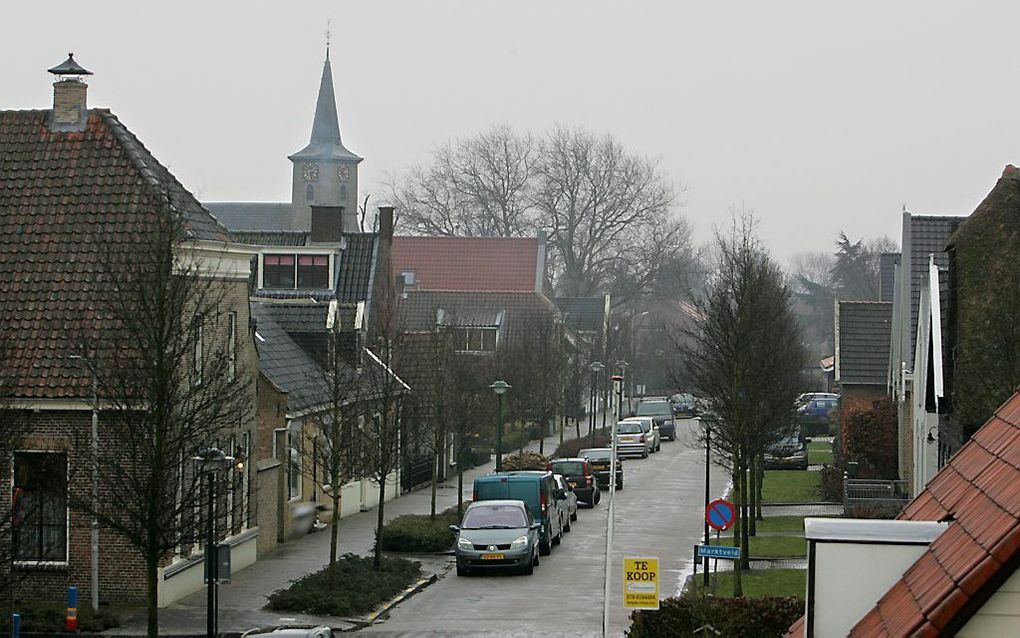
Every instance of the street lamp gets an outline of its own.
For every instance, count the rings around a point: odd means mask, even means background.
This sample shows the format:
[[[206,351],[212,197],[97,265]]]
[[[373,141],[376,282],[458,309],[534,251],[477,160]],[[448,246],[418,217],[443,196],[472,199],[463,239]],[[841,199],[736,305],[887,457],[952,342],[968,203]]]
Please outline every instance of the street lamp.
[[[494,391],[498,398],[498,421],[496,433],[496,452],[495,471],[498,472],[502,471],[502,440],[503,418],[503,395],[513,387],[502,380],[497,380],[488,387]]]
[[[219,576],[218,572],[219,558],[215,542],[215,474],[220,470],[231,466],[237,463],[243,464],[243,459],[239,460],[226,454],[217,448],[205,447],[199,449],[196,456],[191,459],[195,464],[197,475],[206,475],[208,497],[205,554],[205,567],[207,583],[207,638],[215,638],[218,632],[217,621],[217,597],[216,584]]]
[[[590,365],[590,369],[592,373],[591,392],[591,409],[589,419],[589,427],[591,439],[591,446],[594,447],[595,443],[595,413],[598,407],[597,400],[597,395],[596,388],[598,380],[598,375],[605,367],[600,361],[593,361]]]
[[[618,375],[620,379],[617,391],[618,395],[618,420],[622,420],[624,417],[623,403],[624,385],[626,374],[626,369],[629,365],[627,361],[623,360],[616,361],[616,364],[620,371]]]
[[[92,398],[91,415],[92,495],[91,493],[93,513],[90,532],[91,566],[90,595],[93,610],[98,612],[99,604],[99,527],[98,514],[99,500],[98,467],[98,384],[96,372],[90,361],[82,355],[69,355],[69,359],[79,360],[88,367],[91,378],[91,390]]]

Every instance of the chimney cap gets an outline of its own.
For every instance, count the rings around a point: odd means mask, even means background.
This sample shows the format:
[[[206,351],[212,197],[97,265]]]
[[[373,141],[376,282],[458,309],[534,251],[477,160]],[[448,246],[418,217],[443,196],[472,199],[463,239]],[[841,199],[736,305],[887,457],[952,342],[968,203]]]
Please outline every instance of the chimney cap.
[[[60,76],[70,75],[74,75],[78,76],[83,75],[92,75],[93,73],[80,66],[73,58],[73,53],[68,53],[68,58],[60,64],[48,70],[49,73]]]

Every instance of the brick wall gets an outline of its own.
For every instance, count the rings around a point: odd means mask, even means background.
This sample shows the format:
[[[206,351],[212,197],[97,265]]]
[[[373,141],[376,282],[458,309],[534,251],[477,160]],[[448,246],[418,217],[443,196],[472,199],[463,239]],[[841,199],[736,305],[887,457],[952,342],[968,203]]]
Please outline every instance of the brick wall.
[[[279,462],[273,459],[264,459],[256,462],[256,488],[255,511],[257,524],[259,528],[259,535],[257,543],[257,553],[259,558],[270,554],[276,550],[278,543],[278,510],[280,502],[280,478],[283,468]]]

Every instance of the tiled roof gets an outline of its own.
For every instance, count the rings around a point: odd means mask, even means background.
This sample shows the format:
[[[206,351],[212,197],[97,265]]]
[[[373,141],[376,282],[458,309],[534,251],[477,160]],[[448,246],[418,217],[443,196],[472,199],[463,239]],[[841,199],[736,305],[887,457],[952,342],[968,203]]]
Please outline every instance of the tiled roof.
[[[895,283],[895,266],[900,263],[901,253],[882,253],[880,256],[880,292],[879,300],[889,302],[894,301]]]
[[[305,246],[310,233],[306,231],[278,230],[274,231],[262,230],[230,230],[234,242],[242,244],[260,246]]]
[[[350,303],[369,300],[378,246],[378,233],[345,233],[346,246],[341,255],[337,276],[336,297],[340,303]]]
[[[535,238],[413,237],[397,236],[393,238],[392,253],[393,272],[397,275],[405,271],[414,271],[417,290],[481,291],[536,291],[539,240]]]
[[[910,235],[910,285],[911,289],[910,312],[910,349],[908,361],[913,362],[920,294],[922,283],[928,276],[929,254],[933,254],[935,263],[942,271],[947,269],[949,260],[946,247],[949,238],[961,223],[967,219],[965,216],[928,216],[912,215]],[[944,296],[940,299],[943,307],[941,315],[944,324],[947,316],[945,305],[948,299]]]
[[[546,321],[558,316],[558,311],[548,299],[538,293],[528,292],[467,292],[445,291],[410,291],[400,304],[401,328],[410,331],[431,331],[437,326],[437,312],[441,309],[447,318],[444,323],[458,325],[457,320],[448,317],[468,316],[477,317],[482,315],[493,316],[500,312],[504,312],[503,324],[506,328],[505,338],[508,342],[525,329],[531,321]]]
[[[328,312],[328,303],[297,303],[275,302],[252,303],[253,308],[258,306],[260,310],[258,316],[270,318],[284,330],[289,333],[312,332],[325,332]]]
[[[269,231],[284,230],[302,230],[293,228],[294,219],[293,210],[291,204],[286,202],[204,202],[205,207],[230,230],[265,230]]]
[[[288,411],[294,413],[304,411],[326,402],[328,395],[326,391],[322,370],[304,350],[298,346],[283,328],[275,321],[269,304],[254,303],[252,307],[252,315],[257,319],[256,344],[259,355],[259,370],[274,386],[288,395]]]
[[[838,305],[838,378],[841,384],[867,384],[884,386],[887,382],[892,310],[892,303],[886,302],[840,301]]]
[[[189,235],[195,239],[229,241],[229,234],[112,113],[92,108],[82,132],[51,132],[47,126],[48,111],[0,111],[0,288],[3,298],[0,319],[9,346],[0,377],[15,398],[60,398],[89,396],[89,372],[67,356],[76,346],[73,339],[85,330],[107,328],[94,322],[98,303],[112,293],[101,264],[105,251],[137,245],[131,236],[145,234],[166,202],[183,215]],[[125,238],[122,246],[112,245],[114,238]]]
[[[899,517],[904,520],[949,521],[950,525],[851,631],[851,636],[953,635],[963,626],[1000,583],[1014,571],[1020,558],[1020,392],[1012,396],[931,480],[924,491],[910,503]]]
[[[606,300],[604,295],[596,297],[556,297],[551,300],[563,314],[564,323],[573,330],[578,331],[596,332],[601,333],[605,325],[605,316]]]

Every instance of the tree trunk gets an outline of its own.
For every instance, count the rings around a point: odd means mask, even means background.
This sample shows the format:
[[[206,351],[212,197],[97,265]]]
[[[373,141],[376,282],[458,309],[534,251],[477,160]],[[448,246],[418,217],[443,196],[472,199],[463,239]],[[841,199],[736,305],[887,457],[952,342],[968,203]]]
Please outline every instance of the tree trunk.
[[[740,560],[742,569],[750,570],[749,559],[749,520],[750,506],[749,502],[750,492],[748,488],[748,477],[747,460],[741,466],[740,470],[741,488],[741,509],[740,516],[744,522],[741,529],[741,534],[743,551]]]
[[[753,458],[750,463],[750,468],[748,473],[749,487],[748,494],[749,504],[747,522],[749,529],[749,536],[756,536],[757,519],[755,513],[758,507],[757,499],[759,491],[757,488],[757,472],[758,462],[757,458]]]
[[[439,466],[441,458],[440,447],[434,444],[434,449],[432,462],[431,483],[430,520],[434,521],[436,517],[437,493],[437,484],[439,472]]]
[[[759,456],[756,465],[756,473],[757,477],[756,486],[756,510],[755,515],[758,520],[764,520],[762,508],[762,497],[764,474],[764,461],[762,456]]]
[[[342,502],[342,489],[340,485],[334,485],[331,494],[333,510],[330,533],[330,564],[335,564],[337,557],[339,534],[339,525]]]
[[[580,420],[576,418],[575,417],[576,438],[580,439],[581,437],[581,431]]]
[[[545,432],[547,428],[545,426],[548,424],[549,420],[543,413],[539,421],[540,430],[539,435],[539,454],[544,455],[544,444]]]
[[[375,536],[376,540],[374,550],[373,566],[377,570],[381,568],[382,551],[381,544],[381,535],[384,522],[384,512],[386,485],[386,476],[382,474],[379,484],[379,499],[377,517],[376,534]]]
[[[457,477],[458,481],[457,498],[457,504],[458,524],[463,514],[463,479],[464,463],[463,430],[456,432],[457,444],[456,442],[457,454]]]
[[[146,590],[147,632],[148,638],[158,638],[159,634],[158,617],[158,558],[154,555],[146,556]]]
[[[734,454],[733,463],[733,482],[734,498],[736,513],[736,517],[733,529],[734,546],[742,547],[742,537],[741,533],[742,521],[741,505],[742,499],[740,473],[740,465],[738,456]],[[743,568],[742,560],[734,561],[734,584],[733,597],[743,597],[741,573]]]

